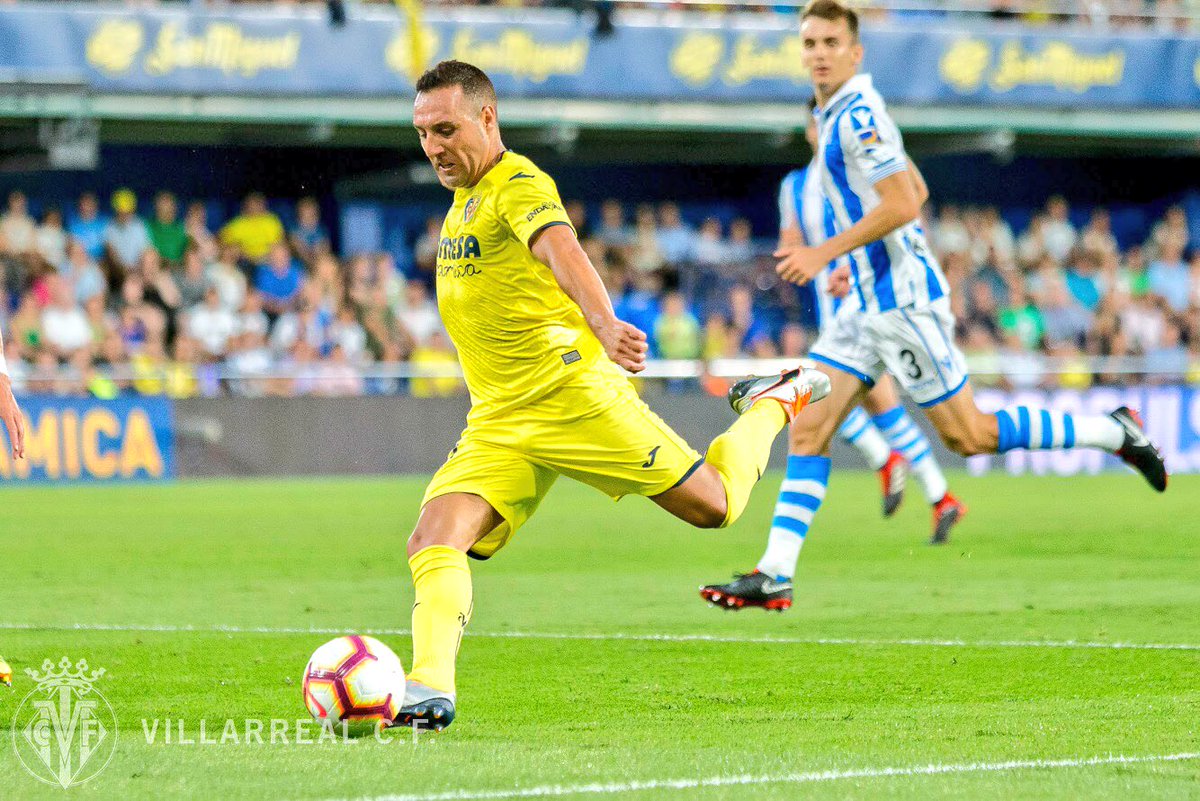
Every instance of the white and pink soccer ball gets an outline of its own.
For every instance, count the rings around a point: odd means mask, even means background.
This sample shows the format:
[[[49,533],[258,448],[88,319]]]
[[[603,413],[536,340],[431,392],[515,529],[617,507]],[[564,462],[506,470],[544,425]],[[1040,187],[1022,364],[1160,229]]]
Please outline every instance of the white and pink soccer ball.
[[[354,735],[370,734],[394,720],[403,702],[405,691],[405,675],[400,660],[393,651],[381,642],[369,636],[347,635],[327,642],[314,652],[305,669],[303,681],[304,702],[312,716],[320,722],[333,724],[336,731],[341,732],[343,723],[347,732]]]

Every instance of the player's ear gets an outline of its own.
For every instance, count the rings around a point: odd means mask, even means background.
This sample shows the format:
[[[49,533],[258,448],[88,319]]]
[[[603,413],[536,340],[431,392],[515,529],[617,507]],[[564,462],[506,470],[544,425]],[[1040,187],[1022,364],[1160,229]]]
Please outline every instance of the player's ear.
[[[854,64],[857,68],[861,65],[864,55],[864,48],[860,40],[856,39],[851,47],[851,51]]]
[[[485,104],[481,110],[481,120],[485,129],[489,130],[498,125],[497,107],[493,104]]]

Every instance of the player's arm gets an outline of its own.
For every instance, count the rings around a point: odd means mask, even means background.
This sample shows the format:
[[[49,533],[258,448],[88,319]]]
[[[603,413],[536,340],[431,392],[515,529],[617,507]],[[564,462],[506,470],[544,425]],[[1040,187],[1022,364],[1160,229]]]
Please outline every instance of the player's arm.
[[[573,230],[568,225],[550,225],[535,234],[529,247],[535,257],[550,268],[561,288],[581,309],[589,327],[601,342],[611,360],[629,372],[636,373],[644,371],[648,348],[646,334],[632,325],[617,318],[605,287],[579,242]]]
[[[919,208],[924,206],[929,199],[930,195],[927,185],[923,176],[913,161],[908,158],[908,168],[917,198]]]
[[[813,248],[782,248],[774,254],[781,260],[777,266],[777,273],[786,280],[802,284],[810,280],[830,262],[851,251],[880,239],[889,233],[917,218],[920,208],[915,182],[909,170],[905,169],[880,179],[874,186],[881,202],[851,227]]]
[[[11,389],[11,382],[4,354],[3,338],[0,334],[0,416],[7,430],[14,458],[22,458],[24,453],[23,443],[24,435],[22,416],[19,408]]]

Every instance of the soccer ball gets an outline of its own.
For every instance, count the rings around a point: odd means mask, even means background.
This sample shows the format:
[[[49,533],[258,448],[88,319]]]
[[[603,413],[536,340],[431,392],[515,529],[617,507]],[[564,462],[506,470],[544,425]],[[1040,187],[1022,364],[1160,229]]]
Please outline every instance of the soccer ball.
[[[330,640],[315,651],[306,666],[303,681],[304,702],[312,716],[320,722],[334,724],[336,732],[345,732],[358,736],[372,733],[394,720],[403,702],[405,691],[405,676],[400,660],[393,651],[381,642],[369,636],[349,635]]]

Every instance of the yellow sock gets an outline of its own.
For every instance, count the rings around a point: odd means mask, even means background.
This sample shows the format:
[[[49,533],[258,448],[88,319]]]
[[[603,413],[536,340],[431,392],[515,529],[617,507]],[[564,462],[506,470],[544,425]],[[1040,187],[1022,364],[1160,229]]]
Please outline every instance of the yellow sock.
[[[434,689],[453,693],[455,686],[455,661],[462,636],[472,612],[472,582],[466,554],[449,546],[428,546],[415,554],[409,559],[415,590],[415,600],[412,615],[413,663],[407,677]]]
[[[732,525],[744,510],[754,485],[766,469],[774,439],[787,422],[787,415],[780,403],[764,399],[750,408],[724,433],[712,441],[705,460],[716,469],[725,488],[727,499],[727,515],[721,527]]]

